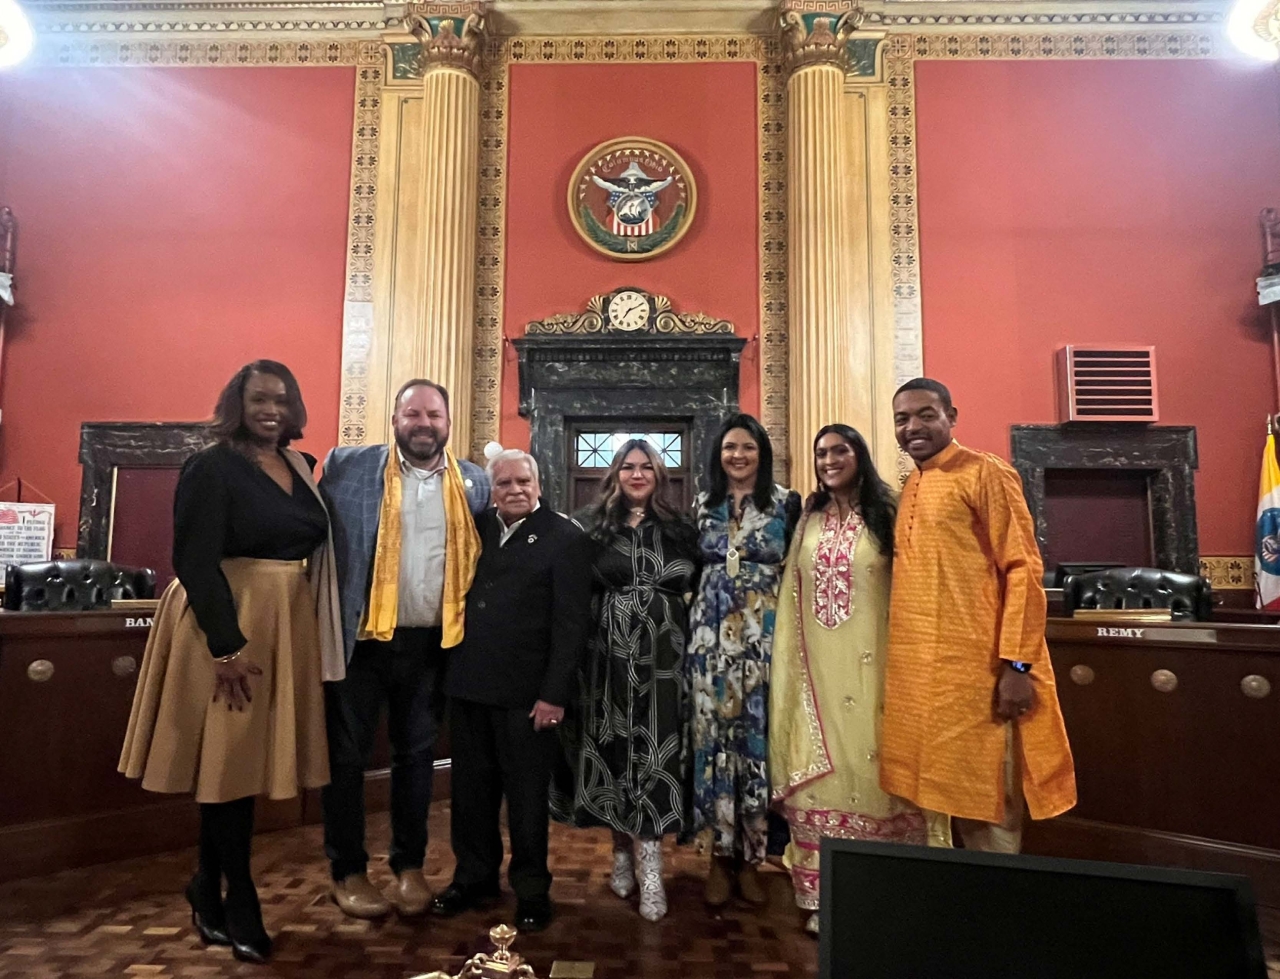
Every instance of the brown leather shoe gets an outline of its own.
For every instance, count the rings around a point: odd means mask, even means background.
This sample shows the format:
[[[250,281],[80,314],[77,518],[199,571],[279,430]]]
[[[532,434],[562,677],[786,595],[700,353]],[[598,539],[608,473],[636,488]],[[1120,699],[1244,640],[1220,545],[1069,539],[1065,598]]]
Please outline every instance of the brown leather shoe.
[[[739,892],[744,900],[750,904],[758,907],[767,904],[768,896],[762,879],[755,864],[744,862],[739,872],[738,883]]]
[[[371,919],[381,917],[389,913],[392,906],[371,883],[366,874],[352,874],[333,884],[333,897],[340,909],[348,916],[364,919]]]
[[[719,908],[729,903],[732,896],[732,862],[727,858],[716,856],[712,856],[705,887],[704,898],[706,904],[712,908]]]
[[[404,917],[414,917],[424,914],[432,898],[432,894],[425,880],[421,869],[409,869],[400,873],[390,895],[391,901],[400,915]]]

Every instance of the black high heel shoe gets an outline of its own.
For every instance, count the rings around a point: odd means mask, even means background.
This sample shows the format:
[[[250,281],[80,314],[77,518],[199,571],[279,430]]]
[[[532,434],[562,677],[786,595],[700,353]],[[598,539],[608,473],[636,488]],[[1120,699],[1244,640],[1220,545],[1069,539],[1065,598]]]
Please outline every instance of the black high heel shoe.
[[[192,909],[192,924],[204,945],[232,946],[232,941],[227,931],[226,921],[220,894],[216,898],[209,896],[209,891],[200,875],[196,875],[186,888],[185,895]]]
[[[251,891],[247,896],[229,894],[225,904],[227,931],[233,955],[238,960],[262,965],[269,959],[273,948],[272,940],[265,930],[256,893]]]

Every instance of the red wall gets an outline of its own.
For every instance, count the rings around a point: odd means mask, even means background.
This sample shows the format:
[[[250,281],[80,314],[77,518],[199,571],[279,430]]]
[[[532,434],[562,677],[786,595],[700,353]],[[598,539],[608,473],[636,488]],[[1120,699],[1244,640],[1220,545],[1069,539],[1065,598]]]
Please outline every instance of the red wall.
[[[757,67],[752,63],[658,65],[515,65],[511,68],[504,332],[507,337],[522,337],[528,321],[585,308],[588,299],[627,284],[670,297],[677,312],[701,312],[732,321],[738,333],[749,340],[742,357],[740,400],[744,410],[758,414],[759,249],[757,158]],[[579,160],[596,145],[619,136],[645,136],[668,144],[690,164],[698,188],[697,213],[690,231],[675,248],[647,262],[614,262],[592,250],[574,231],[566,207],[567,184]],[[518,378],[514,347],[504,349],[501,440],[507,445],[528,446],[528,423],[518,416]]]
[[[327,68],[37,69],[0,76],[0,202],[12,206],[20,223],[17,280],[19,306],[11,317],[0,388],[0,485],[19,475],[50,495],[59,506],[55,547],[74,547],[81,475],[76,455],[82,421],[175,421],[208,418],[218,391],[243,362],[262,357],[283,360],[298,376],[312,418],[302,448],[320,455],[336,442],[354,70]]]
[[[1156,345],[1162,423],[1196,425],[1201,456],[1196,483],[1201,553],[1250,554],[1264,421],[1274,401],[1267,323],[1257,307],[1254,280],[1261,265],[1258,211],[1280,204],[1280,87],[1273,70],[1214,61],[917,62],[917,134],[925,370],[951,386],[960,413],[959,440],[1007,456],[1009,424],[1056,422],[1053,356],[1060,344],[1108,342]]]

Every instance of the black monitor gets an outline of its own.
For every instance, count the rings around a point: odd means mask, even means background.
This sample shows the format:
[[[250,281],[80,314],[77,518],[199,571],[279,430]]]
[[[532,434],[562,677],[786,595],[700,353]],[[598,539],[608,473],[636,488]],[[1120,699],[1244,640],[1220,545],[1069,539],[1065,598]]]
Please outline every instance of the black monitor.
[[[1267,979],[1251,885],[1246,877],[1055,858],[1016,856],[824,838],[821,857],[820,979]]]

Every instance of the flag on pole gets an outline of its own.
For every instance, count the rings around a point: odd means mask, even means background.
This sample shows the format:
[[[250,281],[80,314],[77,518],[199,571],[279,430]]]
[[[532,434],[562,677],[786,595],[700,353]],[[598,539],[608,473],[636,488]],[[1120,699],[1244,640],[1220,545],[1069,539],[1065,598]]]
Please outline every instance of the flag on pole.
[[[1275,434],[1268,434],[1261,472],[1256,529],[1255,554],[1255,590],[1257,607],[1263,609],[1280,609],[1280,464],[1277,460]]]

